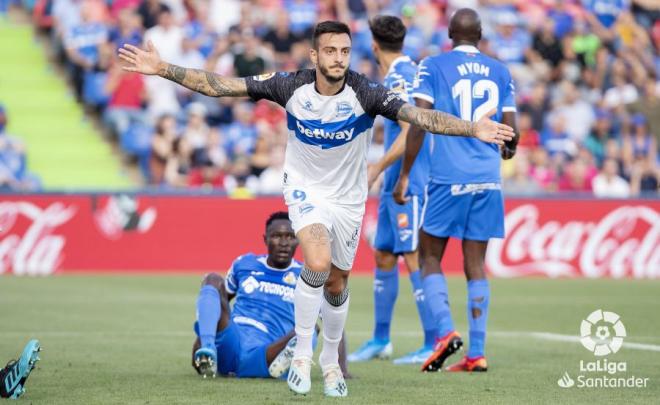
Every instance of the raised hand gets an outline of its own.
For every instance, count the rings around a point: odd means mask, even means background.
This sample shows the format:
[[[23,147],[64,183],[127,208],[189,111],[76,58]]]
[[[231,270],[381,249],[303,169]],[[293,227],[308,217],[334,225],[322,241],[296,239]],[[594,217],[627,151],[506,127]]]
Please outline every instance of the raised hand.
[[[151,41],[148,41],[146,49],[144,50],[129,44],[125,44],[123,47],[119,49],[119,58],[126,62],[126,65],[121,67],[124,71],[136,72],[148,75],[156,75],[162,67],[162,61],[158,52]]]
[[[496,109],[492,109],[474,124],[474,136],[484,142],[502,145],[506,142],[512,140],[515,135],[514,130],[510,126],[492,121],[490,118],[497,112]]]

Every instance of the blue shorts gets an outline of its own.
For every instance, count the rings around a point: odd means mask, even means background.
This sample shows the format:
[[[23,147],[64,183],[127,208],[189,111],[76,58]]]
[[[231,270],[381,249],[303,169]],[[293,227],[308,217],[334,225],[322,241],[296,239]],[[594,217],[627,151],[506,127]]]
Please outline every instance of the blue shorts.
[[[500,183],[465,184],[453,185],[429,183],[427,191],[427,203],[425,217],[422,228],[428,234],[438,237],[450,237],[478,241],[486,241],[491,238],[504,238],[504,203]]]
[[[269,345],[273,343],[272,339],[262,332],[251,326],[245,325],[240,325],[230,321],[228,326],[216,335],[216,349],[218,356],[218,373],[222,375],[232,375],[241,378],[270,378],[266,357],[266,351]],[[194,331],[199,336],[198,322],[195,322]]]
[[[420,225],[423,221],[424,213],[424,200],[423,196],[413,195],[405,205],[399,205],[394,200],[392,194],[385,193],[381,195],[379,203],[377,228],[374,246],[377,250],[399,254],[408,253],[416,251],[418,246],[418,232]]]

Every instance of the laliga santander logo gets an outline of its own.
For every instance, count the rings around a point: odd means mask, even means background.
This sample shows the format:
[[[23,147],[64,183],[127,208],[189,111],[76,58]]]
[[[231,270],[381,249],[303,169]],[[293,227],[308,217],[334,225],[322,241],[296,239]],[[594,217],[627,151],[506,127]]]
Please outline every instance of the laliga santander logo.
[[[486,257],[486,264],[493,275],[499,277],[515,277],[539,273],[552,277],[584,275],[593,278],[608,276],[619,278],[629,275],[638,278],[660,278],[660,214],[650,207],[644,206],[620,206],[594,221],[567,220],[563,223],[552,219],[542,224],[539,219],[539,207],[533,204],[524,204],[508,212],[505,219],[506,239],[492,239]]]
[[[33,203],[22,201],[8,201],[0,203],[0,274],[12,268],[15,275],[46,275],[54,272],[63,259],[63,249],[66,243],[65,236],[53,234],[55,228],[68,222],[76,214],[76,209],[59,202],[53,203],[43,209]],[[14,226],[21,217],[25,217],[29,223],[22,235],[17,234]]]
[[[590,314],[586,319],[582,321],[580,328],[582,345],[588,350],[594,353],[595,356],[604,356],[618,352],[622,346],[624,338],[626,337],[626,330],[618,314],[611,312],[598,309]]]

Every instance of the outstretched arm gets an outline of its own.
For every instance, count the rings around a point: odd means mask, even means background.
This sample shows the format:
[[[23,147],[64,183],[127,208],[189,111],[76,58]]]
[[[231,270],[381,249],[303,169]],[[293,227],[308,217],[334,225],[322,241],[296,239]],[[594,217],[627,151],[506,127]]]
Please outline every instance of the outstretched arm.
[[[421,128],[412,124],[408,129],[405,144],[405,151],[399,178],[395,186],[393,193],[393,197],[398,204],[404,204],[409,199],[406,195],[409,181],[409,174],[424,141],[425,131]],[[417,109],[431,111],[432,104],[426,100],[416,99]]]
[[[227,78],[214,73],[198,69],[190,69],[171,64],[161,60],[160,56],[150,40],[145,50],[126,43],[123,48],[119,48],[119,57],[127,64],[122,68],[127,71],[136,72],[148,75],[157,75],[179,84],[191,90],[213,97],[239,97],[248,95],[245,79],[241,78]]]
[[[492,121],[488,118],[496,113],[496,109],[491,110],[483,117],[476,122],[462,120],[450,114],[439,111],[424,108],[420,108],[409,104],[405,104],[398,110],[397,119],[404,121],[417,126],[427,131],[438,134],[454,136],[475,137],[485,142],[502,145],[506,142],[512,140],[515,134],[513,130],[510,126]]]

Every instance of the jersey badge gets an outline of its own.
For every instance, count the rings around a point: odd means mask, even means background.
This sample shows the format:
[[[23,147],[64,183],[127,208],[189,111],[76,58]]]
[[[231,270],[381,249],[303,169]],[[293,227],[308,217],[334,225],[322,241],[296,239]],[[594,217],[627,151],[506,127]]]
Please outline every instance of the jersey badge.
[[[297,281],[297,280],[296,276],[294,272],[288,271],[283,277],[283,281],[288,284],[291,285],[295,285]]]
[[[253,76],[253,80],[258,81],[264,81],[269,79],[273,77],[277,73],[273,72],[272,73],[268,73],[255,76]]]

